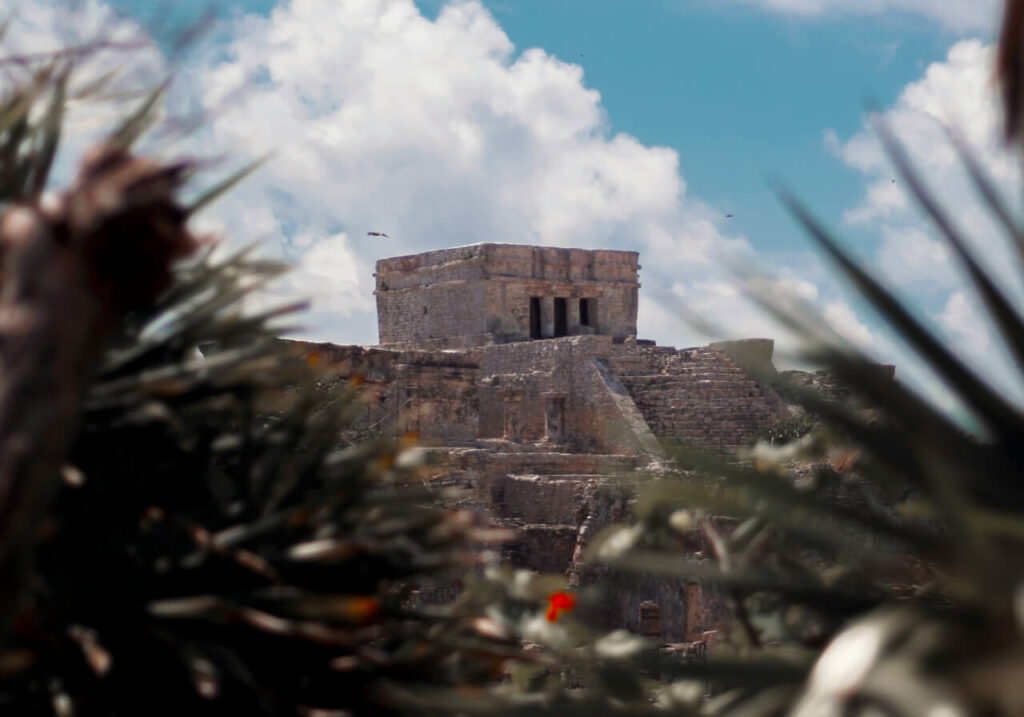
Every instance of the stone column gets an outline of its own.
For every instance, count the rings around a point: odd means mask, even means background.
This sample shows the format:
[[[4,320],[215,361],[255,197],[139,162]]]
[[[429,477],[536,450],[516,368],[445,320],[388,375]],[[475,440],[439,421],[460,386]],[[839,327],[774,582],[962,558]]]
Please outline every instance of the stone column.
[[[639,606],[639,631],[641,635],[659,640],[659,642],[662,638],[662,628],[660,606],[655,601],[642,601]]]
[[[686,640],[692,642],[706,639],[706,632],[715,626],[709,624],[705,613],[702,586],[696,583],[686,585]]]
[[[545,442],[555,444],[563,442],[565,438],[565,411],[567,394],[563,392],[546,392],[542,394],[545,404]]]
[[[503,401],[504,414],[503,433],[504,440],[517,441],[520,439],[521,427],[521,406],[522,392],[518,390],[511,390],[508,389],[500,391]]]
[[[420,391],[418,386],[400,387],[398,394],[399,402],[397,409],[397,426],[399,433],[419,433],[420,429],[419,419],[420,413]]]

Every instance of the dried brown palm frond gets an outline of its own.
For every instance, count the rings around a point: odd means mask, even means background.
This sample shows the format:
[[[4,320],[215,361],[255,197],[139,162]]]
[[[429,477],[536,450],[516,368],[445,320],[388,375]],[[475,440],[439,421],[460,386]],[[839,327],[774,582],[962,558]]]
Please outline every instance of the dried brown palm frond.
[[[1024,3],[1019,0],[1006,0],[997,50],[996,67],[996,75],[1002,93],[1005,131],[1007,138],[1011,140],[1019,139],[1024,128]]]
[[[177,197],[190,165],[154,163],[131,154],[130,146],[148,124],[158,90],[90,155],[69,192],[42,199],[60,130],[67,70],[44,69],[0,100],[0,231],[3,271],[0,290],[0,610],[0,707],[5,713],[118,714],[379,714],[394,710],[394,684],[487,686],[510,658],[530,661],[483,610],[505,599],[485,586],[452,605],[424,608],[416,590],[425,579],[440,583],[480,561],[479,535],[468,515],[438,507],[435,493],[414,479],[417,464],[405,443],[381,439],[366,445],[339,445],[355,389],[326,393],[317,388],[319,372],[276,338],[295,305],[254,314],[243,309],[244,299],[285,269],[246,250],[215,260],[208,249],[181,262],[198,245],[185,224],[196,206],[184,207]],[[195,200],[199,206],[231,187],[248,168]],[[512,600],[522,611],[543,598],[529,597]]]

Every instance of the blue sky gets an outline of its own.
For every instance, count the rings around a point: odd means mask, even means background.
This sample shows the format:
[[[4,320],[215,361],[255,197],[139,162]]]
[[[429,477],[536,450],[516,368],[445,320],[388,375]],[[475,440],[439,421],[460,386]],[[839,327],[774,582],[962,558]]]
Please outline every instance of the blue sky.
[[[839,213],[858,192],[858,178],[822,150],[822,131],[829,126],[846,136],[858,130],[866,97],[887,104],[932,61],[942,58],[950,45],[950,35],[933,24],[908,21],[906,17],[809,20],[774,16],[746,8],[722,8],[720,4],[701,2],[544,0],[487,3],[518,47],[539,46],[561,58],[584,66],[586,83],[600,91],[612,126],[650,144],[669,145],[678,151],[689,186],[694,193],[735,215],[734,224],[760,247],[788,247],[793,243],[793,226],[767,187],[766,174],[776,174],[808,189],[819,209]],[[427,1],[420,3],[428,12],[442,3]]]
[[[953,42],[965,34],[987,38],[989,31],[962,32],[935,20],[906,12],[836,17],[793,16],[705,0],[483,0],[518,49],[539,47],[563,60],[583,66],[586,85],[599,91],[612,130],[630,133],[646,144],[669,146],[678,151],[691,191],[733,215],[733,223],[760,248],[790,249],[801,246],[801,239],[769,188],[766,177],[776,176],[803,188],[818,210],[837,219],[862,187],[859,177],[822,149],[822,132],[828,127],[847,137],[858,130],[867,101],[886,106],[931,63],[942,59]],[[274,0],[222,0],[212,7],[223,17],[252,12],[267,16],[278,3]],[[152,0],[115,0],[112,5],[145,23],[154,17]],[[212,6],[205,0],[178,0],[173,7],[173,18],[191,20]],[[416,0],[425,16],[436,17],[446,0]]]
[[[680,306],[721,324],[730,336],[773,335],[787,348],[785,334],[744,303],[722,258],[756,266],[774,275],[779,289],[814,303],[835,328],[880,357],[908,366],[908,359],[819,259],[774,197],[765,178],[775,175],[795,189],[868,260],[876,265],[957,350],[1005,375],[972,299],[944,248],[904,195],[865,123],[865,101],[874,101],[953,211],[983,238],[992,229],[975,203],[942,135],[943,122],[956,122],[1006,188],[1019,185],[1017,165],[1001,150],[990,66],[996,0],[524,0],[220,0],[218,30],[179,65],[170,105],[210,107],[214,119],[190,149],[244,158],[275,149],[273,162],[209,214],[207,225],[235,239],[263,238],[269,251],[288,257],[298,266],[278,297],[309,296],[314,301],[306,335],[335,342],[372,343],[376,338],[371,276],[373,261],[383,256],[483,240],[638,249],[643,267],[640,333],[663,344],[692,345],[706,340],[680,319]],[[150,34],[155,14],[151,0],[87,0],[82,11],[93,16],[64,31],[83,35],[114,8]],[[66,0],[36,0],[22,22],[43,37],[47,12]],[[171,6],[176,23],[200,16],[206,0],[178,0]],[[167,65],[165,35],[156,33],[152,62]],[[1006,265],[1000,252],[986,249],[994,266]],[[388,241],[369,239],[368,231],[388,231]]]

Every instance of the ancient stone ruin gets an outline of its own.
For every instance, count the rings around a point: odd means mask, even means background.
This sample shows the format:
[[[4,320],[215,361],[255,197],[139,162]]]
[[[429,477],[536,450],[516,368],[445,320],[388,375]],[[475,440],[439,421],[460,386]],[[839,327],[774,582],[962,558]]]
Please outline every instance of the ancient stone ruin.
[[[753,378],[750,370],[771,372],[772,340],[755,339],[679,349],[637,339],[638,253],[486,243],[384,259],[376,264],[376,283],[380,344],[373,347],[297,343],[297,349],[331,365],[342,378],[360,376],[365,390],[358,425],[365,431],[415,432],[432,453],[443,459],[439,480],[469,489],[473,506],[490,512],[497,522],[515,528],[519,539],[506,547],[506,558],[516,565],[580,580],[579,560],[585,546],[604,525],[626,517],[629,492],[620,477],[659,458],[661,439],[681,440],[708,450],[730,453],[751,442],[759,428],[786,415],[786,408],[772,392]],[[647,633],[656,628],[667,642],[697,641],[713,622],[711,602],[698,586],[681,587],[652,581],[609,608],[608,620]]]

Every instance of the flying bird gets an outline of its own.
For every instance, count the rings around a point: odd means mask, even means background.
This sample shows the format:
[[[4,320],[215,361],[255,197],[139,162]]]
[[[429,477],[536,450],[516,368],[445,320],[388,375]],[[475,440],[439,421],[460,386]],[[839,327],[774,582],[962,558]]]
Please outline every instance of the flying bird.
[[[732,218],[735,216],[732,214],[726,214],[726,218]]]
[[[367,232],[367,236],[378,237],[389,238],[387,233],[380,232],[376,232],[370,231],[372,232]]]

